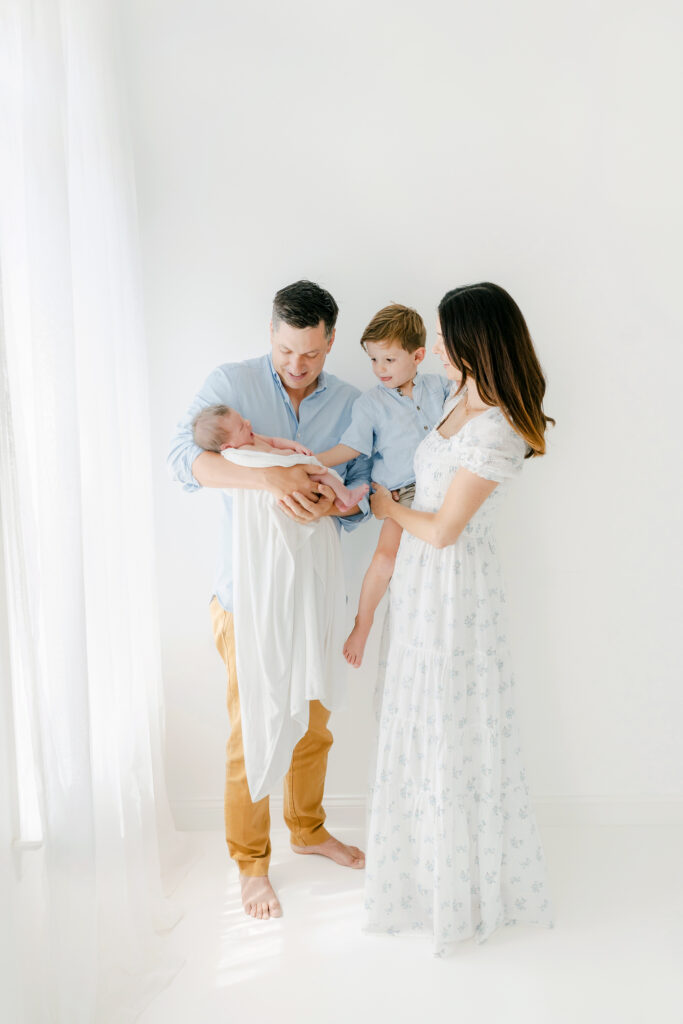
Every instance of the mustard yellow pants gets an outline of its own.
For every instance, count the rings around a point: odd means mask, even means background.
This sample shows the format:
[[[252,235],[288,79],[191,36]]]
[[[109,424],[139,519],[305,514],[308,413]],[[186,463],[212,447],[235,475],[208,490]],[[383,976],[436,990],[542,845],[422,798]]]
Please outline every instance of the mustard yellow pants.
[[[244,758],[240,705],[236,671],[233,616],[213,597],[210,607],[212,626],[216,646],[226,666],[228,679],[227,704],[231,728],[227,746],[224,814],[226,839],[230,855],[236,862],[241,873],[250,876],[267,875],[271,855],[269,797],[252,803],[248,788]],[[284,818],[295,846],[316,846],[328,838],[329,834],[324,827],[325,815],[322,804],[328,753],[334,739],[327,725],[331,713],[318,701],[310,701],[309,728],[294,749],[290,766],[284,782]]]

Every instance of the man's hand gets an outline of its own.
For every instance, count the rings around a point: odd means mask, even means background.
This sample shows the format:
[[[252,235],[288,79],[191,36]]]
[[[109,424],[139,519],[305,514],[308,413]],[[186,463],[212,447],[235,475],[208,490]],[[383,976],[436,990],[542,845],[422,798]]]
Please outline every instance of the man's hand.
[[[319,497],[317,501],[298,491],[294,491],[291,495],[284,496],[278,503],[279,507],[294,520],[301,523],[312,523],[325,516],[336,514],[335,497],[334,491],[326,485],[318,484]]]
[[[319,486],[317,482],[310,479],[312,475],[319,475],[321,471],[320,467],[315,465],[297,465],[290,467],[268,467],[264,472],[267,490],[279,501],[292,496],[295,491],[301,494],[310,501],[315,502],[319,497]]]

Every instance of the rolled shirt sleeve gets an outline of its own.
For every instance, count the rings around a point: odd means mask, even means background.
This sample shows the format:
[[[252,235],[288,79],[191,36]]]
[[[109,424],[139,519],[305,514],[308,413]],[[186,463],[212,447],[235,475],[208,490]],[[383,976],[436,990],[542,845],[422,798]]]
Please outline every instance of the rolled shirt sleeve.
[[[364,483],[370,484],[371,478],[372,459],[360,454],[359,456],[347,464],[346,470],[343,474],[345,485],[350,489]],[[366,496],[359,503],[359,512],[351,516],[343,516],[337,517],[339,523],[346,532],[351,532],[361,523],[371,517],[369,501]],[[350,447],[357,447],[348,442],[341,443],[349,443]]]
[[[190,405],[185,415],[179,422],[172,440],[167,458],[167,468],[172,479],[180,483],[185,491],[192,492],[199,490],[201,486],[192,473],[192,467],[195,459],[205,451],[194,443],[192,429],[192,421],[200,410],[208,406],[218,404],[233,405],[235,396],[231,383],[223,368],[219,367],[210,374]]]

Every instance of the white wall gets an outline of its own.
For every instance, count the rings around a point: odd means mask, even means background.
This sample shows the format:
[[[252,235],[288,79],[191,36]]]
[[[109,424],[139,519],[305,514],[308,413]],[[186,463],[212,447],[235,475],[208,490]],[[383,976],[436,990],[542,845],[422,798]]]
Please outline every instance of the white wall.
[[[342,308],[329,369],[365,389],[375,382],[357,340],[364,324],[379,307],[392,300],[417,305],[433,338],[435,306],[447,288],[485,278],[500,283],[515,296],[527,318],[549,381],[547,410],[558,419],[548,457],[526,467],[501,523],[526,758],[533,792],[545,797],[683,797],[683,690],[677,640],[681,619],[681,428],[679,394],[682,364],[681,263],[681,7],[673,2],[424,1],[226,3],[221,0],[126,0],[125,45],[136,156],[151,376],[159,581],[167,708],[169,789],[177,806],[221,801],[226,720],[223,667],[212,647],[207,610],[213,570],[216,509],[212,494],[185,495],[165,477],[164,458],[174,423],[213,366],[266,351],[270,301],[276,288],[305,275],[330,288]],[[363,793],[370,734],[373,648],[366,667],[352,676],[350,710],[337,716],[327,791],[334,796]],[[352,601],[377,534],[374,525],[356,533],[346,548]]]

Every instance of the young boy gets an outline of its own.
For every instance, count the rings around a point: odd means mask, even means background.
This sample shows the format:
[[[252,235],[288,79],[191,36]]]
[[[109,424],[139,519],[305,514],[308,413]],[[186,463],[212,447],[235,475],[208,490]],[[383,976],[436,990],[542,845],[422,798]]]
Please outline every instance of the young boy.
[[[286,455],[298,454],[305,457],[297,462],[319,463],[310,450],[297,442],[286,439],[255,434],[251,428],[251,423],[240,415],[236,410],[224,405],[212,405],[204,408],[196,415],[192,423],[193,439],[195,444],[207,451],[221,452],[228,449],[242,449],[247,451],[264,452]],[[354,507],[370,490],[366,483],[349,491],[336,472],[325,471],[325,466],[321,464],[321,475],[312,475],[311,479],[321,482],[332,488],[336,496],[335,506],[343,513]]]
[[[426,331],[423,320],[415,310],[394,303],[379,311],[363,332],[361,345],[370,357],[373,371],[381,384],[357,398],[352,410],[352,421],[337,446],[317,455],[318,461],[329,467],[343,463],[361,454],[373,457],[372,479],[394,492],[394,499],[411,506],[415,492],[414,455],[419,443],[439,420],[445,400],[452,386],[447,378],[438,374],[417,374],[418,366],[425,357]],[[350,665],[359,668],[377,607],[389,584],[402,531],[393,520],[387,519],[383,523],[376,551],[363,581],[354,627],[344,646],[344,656]]]

